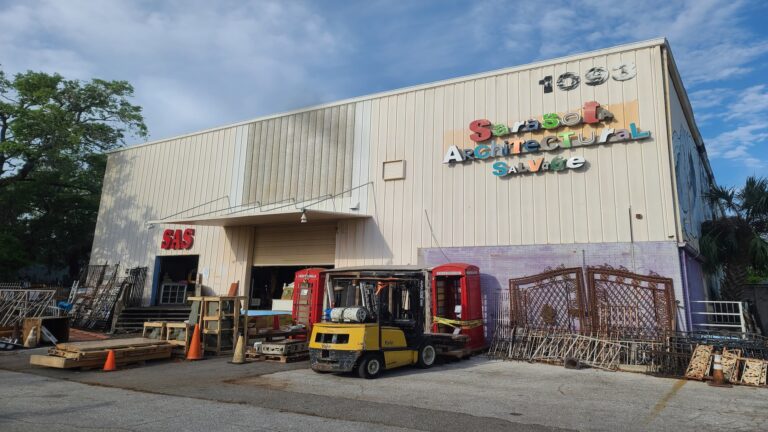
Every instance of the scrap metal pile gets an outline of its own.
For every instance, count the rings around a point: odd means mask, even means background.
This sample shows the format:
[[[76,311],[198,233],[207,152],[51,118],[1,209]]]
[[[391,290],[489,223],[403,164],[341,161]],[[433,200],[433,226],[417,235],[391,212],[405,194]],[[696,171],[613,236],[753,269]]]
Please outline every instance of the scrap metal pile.
[[[734,379],[755,385],[765,385],[768,362],[768,339],[758,335],[709,332],[679,332],[674,330],[674,303],[672,299],[672,280],[653,275],[640,275],[608,267],[589,267],[585,273],[579,268],[559,268],[534,276],[510,280],[510,290],[496,292],[496,309],[489,312],[492,338],[488,354],[489,358],[593,367],[608,370],[628,370],[663,376],[686,377],[697,346],[709,346],[723,352],[724,363],[732,366]],[[708,357],[702,377],[706,377],[712,362]]]
[[[128,269],[124,278],[119,277],[119,264],[113,265],[92,265],[84,268],[78,281],[73,286],[68,301],[71,306],[71,311],[73,326],[90,329],[98,329],[105,330],[110,328],[117,303],[122,299],[127,303],[132,303],[141,298],[146,277],[146,267]]]
[[[599,335],[587,335],[557,331],[545,331],[522,328],[512,328],[502,325],[497,327],[488,352],[489,357],[494,359],[563,364],[572,359],[580,365],[608,370],[628,370],[660,376],[685,377],[697,346],[708,346],[723,350],[724,359],[736,354],[736,363],[742,370],[749,364],[750,368],[757,367],[752,364],[768,364],[768,339],[759,335],[745,334],[731,334],[712,332],[671,332],[661,333],[652,338],[636,339],[630,337]]]
[[[68,302],[71,306],[71,312],[73,326],[92,329],[104,329],[111,323],[110,319],[116,300],[120,293],[120,285],[116,283],[118,275],[119,263],[113,266],[107,265],[92,265],[84,268],[79,279],[73,287]]]
[[[0,327],[10,327],[19,324],[26,318],[46,316],[60,316],[61,312],[56,306],[56,290],[46,289],[2,288],[0,291]]]

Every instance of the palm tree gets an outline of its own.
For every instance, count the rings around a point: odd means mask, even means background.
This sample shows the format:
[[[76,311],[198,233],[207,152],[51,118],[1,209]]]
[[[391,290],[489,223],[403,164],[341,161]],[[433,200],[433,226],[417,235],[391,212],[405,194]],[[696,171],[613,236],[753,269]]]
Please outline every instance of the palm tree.
[[[740,300],[741,286],[746,282],[750,272],[761,273],[768,271],[768,179],[749,176],[741,189],[727,188],[715,185],[706,196],[711,203],[721,209],[720,216],[702,225],[701,251],[706,260],[705,269],[709,274],[722,274],[720,292],[722,300]]]

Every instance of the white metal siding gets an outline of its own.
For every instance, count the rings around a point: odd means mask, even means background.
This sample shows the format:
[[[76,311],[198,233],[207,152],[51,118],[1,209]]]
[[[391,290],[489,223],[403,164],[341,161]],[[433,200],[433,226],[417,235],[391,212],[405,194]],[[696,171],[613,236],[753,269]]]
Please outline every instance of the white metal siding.
[[[396,264],[415,264],[420,247],[543,244],[674,240],[675,232],[663,92],[664,80],[661,52],[659,46],[585,58],[567,63],[496,75],[386,96],[371,101],[369,171],[374,182],[367,199],[371,220],[340,221],[337,251],[337,265]],[[575,110],[591,99],[612,107],[618,120],[609,127],[623,128],[633,121],[653,135],[649,140],[577,148],[561,151],[561,156],[582,155],[591,165],[585,170],[497,178],[491,174],[490,162],[476,162],[451,167],[440,163],[449,146],[472,147],[468,127],[470,121],[481,118],[510,124],[515,121],[541,117],[543,113]],[[597,65],[610,67],[633,61],[637,66],[637,77],[626,81],[610,80],[599,86],[580,85],[576,90],[544,94],[537,81],[546,75],[556,76],[567,71],[583,75],[590,68]],[[380,172],[383,161],[406,159],[406,180],[382,182]],[[633,214],[642,214],[644,218],[630,220],[630,205]]]
[[[564,63],[524,67],[324,106],[127,149],[110,154],[91,261],[152,266],[155,254],[199,254],[201,271],[208,269],[207,285],[222,293],[233,280],[246,281],[251,263],[278,263],[354,265],[381,264],[416,264],[418,248],[434,247],[588,243],[675,240],[675,222],[667,133],[661,49],[660,45],[571,58]],[[628,119],[653,135],[645,141],[581,147],[552,154],[585,156],[590,165],[584,170],[497,178],[491,174],[491,163],[476,162],[450,167],[441,163],[448,146],[470,147],[468,123],[479,118],[508,123],[576,109],[590,99],[616,108],[617,122],[609,127],[625,127]],[[322,251],[305,255],[286,247],[279,253],[262,250],[253,227],[196,227],[195,246],[187,252],[161,251],[159,245],[163,229],[184,227],[164,224],[149,227],[147,221],[186,215],[203,215],[241,205],[254,205],[284,202],[288,210],[305,207],[311,210],[368,214],[370,219],[340,220],[333,243],[324,237]],[[612,80],[594,87],[583,84],[573,91],[544,94],[537,80],[570,71],[582,75],[594,65],[612,67],[629,61],[637,64],[637,77],[621,82]],[[290,228],[258,230],[276,243],[292,244],[300,227],[294,212]],[[382,181],[382,163],[393,160],[405,160],[405,180]],[[644,218],[633,219],[630,232],[630,208]]]
[[[266,205],[274,203],[297,202],[348,192],[353,186],[353,164],[356,157],[354,142],[356,111],[355,104],[347,104],[323,109],[300,113],[254,123],[251,132],[251,151],[250,170],[246,173],[244,191],[246,203]]]
[[[250,126],[246,125],[229,129],[213,131],[171,140],[160,145],[146,146],[109,154],[91,258],[91,264],[119,263],[125,268],[135,266],[148,266],[151,282],[155,255],[200,255],[199,271],[209,274],[203,285],[215,292],[225,291],[232,281],[247,280],[253,246],[253,227],[213,227],[197,226],[194,245],[190,250],[176,251],[159,249],[164,229],[183,229],[187,226],[173,225],[148,225],[147,221],[161,219],[194,207],[196,212],[207,212],[232,203],[231,191],[237,190],[237,161],[244,148]],[[151,291],[147,288],[144,297],[148,300]]]

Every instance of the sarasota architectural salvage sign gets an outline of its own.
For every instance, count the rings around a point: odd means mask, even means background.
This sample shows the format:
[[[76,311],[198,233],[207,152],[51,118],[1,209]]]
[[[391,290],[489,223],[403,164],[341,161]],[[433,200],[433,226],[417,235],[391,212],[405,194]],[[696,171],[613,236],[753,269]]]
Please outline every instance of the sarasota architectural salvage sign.
[[[581,125],[595,125],[613,120],[613,114],[594,100],[584,104],[582,112],[569,112],[561,116],[555,113],[544,114],[541,121],[534,119],[516,122],[510,126],[502,123],[493,123],[486,119],[472,121],[469,126],[471,132],[470,139],[476,143],[475,147],[462,149],[455,145],[450,146],[443,160],[444,164],[451,164],[514,157],[526,154],[551,151],[603,144],[646,139],[650,137],[650,132],[642,131],[634,122],[629,124],[629,129],[618,129],[605,127],[597,131],[592,130],[590,136],[586,137],[583,131],[579,133],[572,131],[556,132],[562,127],[577,127]],[[492,173],[500,177],[510,175],[581,168],[586,162],[585,158],[578,156],[565,157],[556,156],[550,159],[542,157],[511,163],[499,161],[492,164]],[[540,131],[552,132],[539,140],[519,138],[515,136]]]

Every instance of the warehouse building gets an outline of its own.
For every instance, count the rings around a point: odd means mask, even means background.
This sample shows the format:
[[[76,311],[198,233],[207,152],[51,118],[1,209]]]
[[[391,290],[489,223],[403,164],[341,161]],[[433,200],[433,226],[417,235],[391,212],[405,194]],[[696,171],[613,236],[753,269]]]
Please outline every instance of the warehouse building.
[[[144,305],[183,303],[201,273],[203,293],[226,293],[231,283],[239,280],[253,308],[267,308],[296,270],[310,266],[331,267],[379,265],[436,265],[448,262],[466,262],[480,266],[485,293],[506,289],[510,279],[538,273],[550,267],[608,265],[643,274],[656,274],[673,279],[678,328],[690,327],[692,301],[705,299],[711,287],[703,273],[698,251],[701,223],[714,215],[703,196],[715,181],[683,85],[666,39],[659,39],[346,100],[115,150],[109,156],[90,264],[117,263],[148,268]]]

